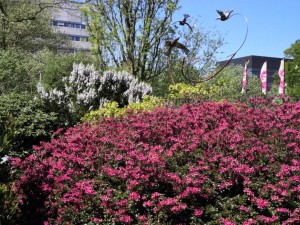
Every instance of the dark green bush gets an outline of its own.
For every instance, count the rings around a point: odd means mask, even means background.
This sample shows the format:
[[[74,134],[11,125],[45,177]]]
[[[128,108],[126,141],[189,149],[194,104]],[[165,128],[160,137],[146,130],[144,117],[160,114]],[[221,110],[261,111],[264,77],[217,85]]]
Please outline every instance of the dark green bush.
[[[6,155],[23,156],[31,149],[32,145],[38,144],[41,141],[45,141],[50,140],[52,133],[57,129],[63,125],[63,121],[60,121],[58,114],[49,111],[44,103],[33,95],[26,93],[17,94],[13,93],[13,94],[2,95],[0,99],[0,158]]]
[[[14,183],[12,182],[8,182],[10,183],[2,184],[0,181],[0,224],[7,225],[11,225],[16,224],[21,215],[18,206],[18,202],[16,198],[16,194],[13,189],[14,189]]]
[[[29,91],[31,87],[32,80],[28,74],[23,64],[24,58],[25,60],[25,55],[10,51],[0,51],[0,94],[6,94],[13,91],[18,92],[26,90]]]

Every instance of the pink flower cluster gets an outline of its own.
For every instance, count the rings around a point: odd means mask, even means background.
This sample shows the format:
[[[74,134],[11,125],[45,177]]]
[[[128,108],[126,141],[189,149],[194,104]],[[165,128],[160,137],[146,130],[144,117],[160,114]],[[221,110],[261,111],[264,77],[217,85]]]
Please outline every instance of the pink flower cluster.
[[[265,99],[252,99],[250,105],[240,104],[202,102],[192,105],[184,105],[179,108],[157,109],[156,111],[139,114],[131,114],[117,118],[106,118],[96,123],[86,123],[67,130],[65,134],[55,138],[49,143],[43,143],[39,146],[35,146],[35,152],[25,160],[15,159],[11,160],[15,170],[19,171],[16,187],[24,204],[24,211],[39,214],[45,224],[75,224],[101,221],[107,224],[205,224],[211,222],[215,224],[293,224],[299,222],[300,214],[300,190],[299,186],[300,176],[300,103],[287,103],[276,105]]]

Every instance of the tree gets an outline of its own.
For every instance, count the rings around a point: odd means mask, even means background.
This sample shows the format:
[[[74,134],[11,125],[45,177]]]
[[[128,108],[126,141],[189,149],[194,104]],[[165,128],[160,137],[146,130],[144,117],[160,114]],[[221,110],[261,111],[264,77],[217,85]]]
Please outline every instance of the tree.
[[[234,101],[238,100],[242,101],[248,99],[248,97],[253,97],[262,96],[260,79],[256,76],[249,74],[247,76],[247,85],[245,93],[241,93],[242,87],[243,66],[238,65],[236,66],[229,66],[224,69],[220,74],[213,79],[209,81],[205,84],[208,90],[208,100],[216,101],[225,100]]]
[[[38,50],[44,47],[48,47],[50,49],[59,49],[63,45],[68,43],[65,35],[53,32],[53,31],[49,22],[50,18],[50,11],[48,10],[59,6],[68,0],[60,0],[56,1],[48,0],[37,0],[33,1],[29,0],[20,0],[16,1],[6,0],[0,0],[0,49],[3,50],[14,49],[30,51],[30,52]]]
[[[14,91],[15,92],[19,92],[30,89],[30,77],[28,77],[28,74],[26,70],[23,65],[24,59],[25,59],[24,54],[18,54],[12,51],[0,51],[0,84],[1,82],[0,89],[0,95],[10,92]]]
[[[290,96],[295,100],[299,100],[300,98],[300,39],[295,41],[295,43],[291,45],[291,47],[285,50],[284,53],[286,57],[292,59],[291,61],[286,62],[285,69],[285,80],[287,85],[286,86],[286,93]]]
[[[84,10],[85,15],[90,18],[90,23],[88,27],[90,34],[90,39],[94,46],[94,52],[100,61],[101,69],[105,69],[109,66],[122,67],[127,67],[130,73],[142,80],[148,80],[152,75],[160,72],[162,67],[160,59],[163,53],[162,46],[167,31],[169,30],[173,14],[177,7],[179,0],[140,1],[122,0],[115,1],[107,0],[95,0],[87,6]]]
[[[137,1],[125,0],[111,1],[113,0],[95,0],[85,6],[84,13],[89,22],[88,29],[90,33],[90,39],[94,47],[93,51],[100,61],[101,69],[105,70],[109,67],[114,67],[126,69],[137,78],[144,81],[148,81],[160,75],[164,76],[168,68],[168,59],[165,54],[165,42],[180,37],[180,42],[191,47],[189,55],[193,56],[198,51],[199,43],[206,44],[208,39],[207,35],[199,36],[199,31],[189,20],[193,31],[187,26],[176,26],[179,24],[171,20],[174,13],[179,7],[179,0],[141,0]],[[171,55],[173,61],[177,60],[182,56],[186,56],[179,50],[175,48]],[[215,51],[214,49],[209,49],[204,58],[211,53]],[[184,35],[178,31],[183,30],[186,35]]]
[[[62,80],[63,77],[68,77],[73,69],[73,64],[75,63],[79,64],[80,63],[88,64],[92,62],[92,56],[83,52],[77,52],[73,54],[57,54],[54,52],[47,49],[43,49],[43,50],[31,55],[33,56],[28,59],[26,67],[31,74],[31,76],[36,77],[35,81],[34,88],[41,77],[43,85],[47,91],[55,88],[60,89],[64,87]]]
[[[30,53],[10,50],[2,51],[0,49],[0,95],[15,92],[15,93],[28,92],[32,93],[36,92],[36,86],[39,81],[41,76],[44,86],[47,90],[57,88],[63,87],[62,78],[70,75],[73,68],[73,63],[78,63],[82,62],[86,64],[91,62],[92,57],[83,53],[79,52],[75,54],[57,54],[46,49],[34,53]]]
[[[184,73],[189,79],[196,80],[202,79],[210,74],[215,72],[216,63],[216,59],[215,54],[220,46],[222,46],[223,42],[223,38],[221,37],[212,30],[206,31],[200,26],[193,26],[193,32],[186,32],[190,29],[186,26],[179,26],[174,25],[174,30],[176,30],[178,36],[182,39],[184,44],[189,50],[188,56],[184,56],[180,55],[181,51],[180,49],[173,49],[171,57],[169,62],[164,61],[169,67],[151,80],[151,85],[153,88],[153,94],[157,96],[166,96],[168,89],[169,85],[175,84],[173,82],[177,83],[181,83],[190,84],[191,82],[184,77],[182,73],[182,69],[184,68]],[[190,17],[189,24],[198,24],[198,21]],[[184,57],[186,61],[183,67],[183,64],[182,57]]]

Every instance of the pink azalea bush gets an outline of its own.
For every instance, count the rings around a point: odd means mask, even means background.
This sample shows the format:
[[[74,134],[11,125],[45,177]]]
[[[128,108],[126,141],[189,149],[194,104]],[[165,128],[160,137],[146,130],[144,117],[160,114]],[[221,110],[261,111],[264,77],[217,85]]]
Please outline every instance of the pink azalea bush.
[[[11,161],[18,177],[16,185],[23,212],[29,215],[30,224],[203,224],[296,224],[300,222],[300,102],[277,105],[266,99],[252,99],[250,105],[239,104],[204,102],[200,101],[196,104],[184,105],[179,108],[159,108],[154,111],[137,114],[131,113],[115,118],[105,118],[95,123],[85,123],[69,129],[63,135],[58,130],[51,142],[35,146],[35,152],[24,160],[15,158]]]

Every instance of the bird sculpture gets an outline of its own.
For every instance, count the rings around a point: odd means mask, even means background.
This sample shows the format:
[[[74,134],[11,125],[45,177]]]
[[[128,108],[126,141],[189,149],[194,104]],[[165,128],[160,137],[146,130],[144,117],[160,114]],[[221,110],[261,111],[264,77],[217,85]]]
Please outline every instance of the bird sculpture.
[[[220,10],[216,10],[219,15],[220,16],[216,19],[222,20],[220,21],[225,21],[230,18],[230,16],[233,11],[234,10],[230,10],[226,12],[224,12]]]
[[[181,49],[184,53],[188,55],[189,51],[189,50],[186,46],[179,42],[178,43],[179,38],[179,37],[174,40],[170,41],[171,40],[167,41],[166,42],[165,46],[168,47],[167,52],[166,50],[166,55],[169,56],[170,56],[171,52],[174,47]]]
[[[186,22],[187,18],[191,17],[187,14],[182,15],[184,16],[183,20],[179,21],[177,21],[174,23],[179,22],[180,25],[182,26],[187,25],[192,32],[192,28],[189,23]]]

